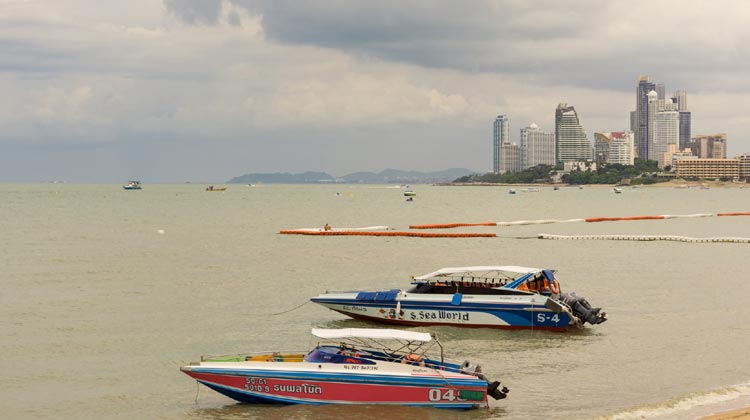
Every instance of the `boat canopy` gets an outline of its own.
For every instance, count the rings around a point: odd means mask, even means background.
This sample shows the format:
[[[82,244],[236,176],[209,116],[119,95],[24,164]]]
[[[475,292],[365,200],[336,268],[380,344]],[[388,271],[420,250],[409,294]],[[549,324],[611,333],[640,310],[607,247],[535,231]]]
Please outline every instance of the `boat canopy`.
[[[461,274],[462,275],[478,277],[489,277],[489,274],[493,272],[499,272],[517,274],[527,274],[537,272],[542,269],[517,266],[471,266],[467,267],[454,267],[444,268],[428,274],[412,278],[415,280],[426,280],[438,277],[447,277]]]
[[[399,340],[429,342],[433,339],[430,333],[407,331],[388,329],[347,328],[339,329],[332,329],[312,328],[312,334],[317,337],[327,339],[350,339],[354,338],[375,339],[384,339]]]

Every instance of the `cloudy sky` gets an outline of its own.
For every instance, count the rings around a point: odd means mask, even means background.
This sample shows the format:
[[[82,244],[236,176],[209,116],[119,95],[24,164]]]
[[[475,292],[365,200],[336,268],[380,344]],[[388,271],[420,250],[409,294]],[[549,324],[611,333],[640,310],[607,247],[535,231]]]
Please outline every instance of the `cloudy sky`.
[[[500,112],[510,115],[512,140],[518,141],[519,129],[533,122],[552,132],[555,108],[560,101],[574,105],[591,139],[595,131],[623,130],[629,127],[629,112],[635,108],[635,87],[638,74],[649,74],[668,91],[687,89],[694,134],[727,132],[729,156],[750,152],[750,24],[750,5],[743,1],[677,1],[435,0],[408,1],[292,0],[0,0],[0,182],[64,181],[114,183],[136,178],[147,182],[222,181],[244,173],[322,171],[339,176],[360,170],[377,172],[389,168],[429,171],[461,166],[481,173],[492,170],[492,121]]]

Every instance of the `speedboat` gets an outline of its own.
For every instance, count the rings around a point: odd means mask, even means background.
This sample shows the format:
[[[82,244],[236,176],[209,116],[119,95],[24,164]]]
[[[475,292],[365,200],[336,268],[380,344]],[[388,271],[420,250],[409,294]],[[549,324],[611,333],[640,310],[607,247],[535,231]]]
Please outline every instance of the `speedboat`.
[[[497,381],[491,382],[482,374],[480,366],[467,361],[460,364],[443,359],[443,346],[433,333],[381,329],[325,329],[313,328],[312,335],[324,340],[307,352],[279,352],[243,354],[227,356],[201,357],[201,361],[182,366],[180,370],[207,387],[238,401],[249,403],[313,404],[377,404],[423,406],[468,409],[488,406],[488,395],[496,399],[506,398],[508,390]]]
[[[613,188],[614,193],[619,194],[623,192],[622,188],[614,187],[616,188]]]
[[[412,277],[411,287],[404,289],[393,289],[377,291],[326,292],[315,297],[311,301],[356,319],[408,326],[445,325],[464,327],[484,327],[504,329],[534,329],[560,331],[582,327],[586,323],[594,325],[606,321],[608,315],[599,308],[592,308],[586,299],[573,293],[563,293],[553,270],[511,266],[473,266],[445,268],[422,276]]]
[[[126,190],[138,190],[142,189],[140,181],[129,181],[128,184],[127,184],[122,187]]]
[[[407,190],[403,192],[404,197],[405,196],[410,197],[416,196],[416,192],[415,192],[412,190]]]

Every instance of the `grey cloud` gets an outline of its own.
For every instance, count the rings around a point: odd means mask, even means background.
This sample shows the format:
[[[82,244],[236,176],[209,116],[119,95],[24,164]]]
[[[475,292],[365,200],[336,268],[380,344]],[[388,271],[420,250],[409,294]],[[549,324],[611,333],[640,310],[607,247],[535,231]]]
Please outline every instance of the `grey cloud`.
[[[677,9],[669,4],[655,5],[645,1],[623,2],[580,1],[573,6],[569,3],[556,1],[493,0],[460,2],[446,0],[355,2],[344,0],[230,0],[203,2],[205,10],[196,9],[197,0],[165,0],[168,8],[187,22],[215,22],[222,5],[230,5],[262,18],[263,29],[268,39],[287,44],[317,46],[341,50],[353,55],[432,68],[450,69],[473,73],[483,72],[521,76],[532,75],[540,83],[630,91],[638,73],[665,74],[666,83],[695,91],[707,89],[724,89],[718,80],[691,78],[696,67],[716,73],[746,66],[750,60],[750,51],[740,47],[748,37],[733,13],[716,9],[710,12],[726,21],[717,36],[702,28],[687,29],[686,25],[699,25],[712,18],[700,12],[700,3],[681,2]],[[739,16],[743,4],[733,3]]]
[[[184,21],[190,24],[215,24],[218,22],[222,6],[221,0],[163,0],[168,11],[172,13]]]

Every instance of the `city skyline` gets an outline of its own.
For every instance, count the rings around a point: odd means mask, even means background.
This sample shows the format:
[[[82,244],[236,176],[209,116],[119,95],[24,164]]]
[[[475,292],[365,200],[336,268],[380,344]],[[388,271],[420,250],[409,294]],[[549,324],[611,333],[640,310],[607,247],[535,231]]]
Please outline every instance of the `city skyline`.
[[[478,1],[470,8],[450,1],[349,3],[242,0],[149,0],[132,4],[86,0],[12,0],[0,3],[0,148],[0,182],[68,181],[118,183],[134,178],[148,182],[221,181],[244,173],[322,171],[337,175],[394,168],[428,171],[460,166],[485,173],[493,170],[491,130],[486,121],[506,113],[518,129],[535,123],[544,131],[554,131],[553,110],[558,103],[573,104],[593,145],[592,133],[627,130],[634,105],[634,83],[639,73],[667,83],[665,94],[688,91],[693,134],[727,133],[728,157],[750,151],[748,108],[750,85],[744,71],[750,58],[743,45],[750,32],[743,19],[750,6],[735,0],[713,8],[699,2],[591,2],[576,4]],[[511,130],[511,142],[519,142],[519,130]]]

